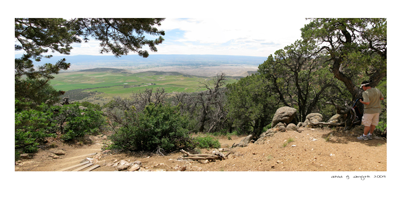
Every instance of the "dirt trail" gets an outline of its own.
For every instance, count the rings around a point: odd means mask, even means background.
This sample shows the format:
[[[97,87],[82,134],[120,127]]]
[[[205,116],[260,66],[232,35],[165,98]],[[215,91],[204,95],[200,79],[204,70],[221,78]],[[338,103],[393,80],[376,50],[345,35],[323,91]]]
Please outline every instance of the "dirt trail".
[[[217,137],[223,147],[231,151],[227,159],[213,162],[187,161],[180,160],[181,152],[172,153],[165,156],[149,153],[115,154],[103,154],[97,163],[100,167],[92,171],[117,171],[112,165],[121,160],[129,162],[138,161],[142,163],[140,171],[387,171],[387,143],[384,139],[377,140],[361,141],[356,139],[358,133],[338,132],[328,128],[320,129],[305,128],[301,133],[295,131],[279,132],[270,137],[262,144],[250,144],[246,147],[239,147],[228,149],[233,143],[238,143],[246,136],[233,136],[230,140],[225,136]],[[31,159],[24,160],[15,167],[15,171],[56,171],[80,163],[88,155],[96,152],[100,154],[102,145],[105,140],[103,135],[89,137],[94,142],[90,145],[76,146],[70,146],[57,142],[57,149],[63,149],[67,154],[60,155],[61,159],[54,159],[49,156],[51,149],[41,150]],[[212,149],[202,149],[200,153],[211,153]]]
[[[16,165],[15,168],[16,171],[58,171],[65,168],[78,164],[87,157],[93,156],[94,153],[100,153],[103,139],[102,135],[97,136],[90,136],[91,144],[81,145],[71,145],[65,144],[59,141],[50,141],[47,146],[51,145],[52,148],[44,149],[40,149],[38,153],[34,154],[34,157],[31,159],[22,160],[22,163]],[[56,155],[60,158],[54,159],[53,156],[53,151],[57,150],[61,150],[65,152],[65,155]]]

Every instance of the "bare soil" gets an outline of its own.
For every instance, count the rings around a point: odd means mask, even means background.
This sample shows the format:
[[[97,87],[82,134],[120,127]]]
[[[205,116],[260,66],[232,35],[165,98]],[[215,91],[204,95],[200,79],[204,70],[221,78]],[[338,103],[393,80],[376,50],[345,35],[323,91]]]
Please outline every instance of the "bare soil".
[[[180,160],[184,153],[178,152],[163,155],[144,152],[140,152],[129,154],[122,153],[116,154],[103,153],[101,149],[103,144],[107,141],[106,137],[108,134],[87,137],[90,144],[81,144],[67,145],[56,139],[49,140],[45,148],[41,149],[30,159],[24,159],[16,163],[14,171],[57,171],[78,164],[92,153],[102,153],[101,157],[97,163],[100,167],[92,171],[117,171],[112,165],[116,162],[122,160],[130,162],[141,161],[142,165],[139,171],[387,171],[387,144],[385,139],[362,141],[355,139],[359,134],[327,128],[306,128],[301,132],[291,131],[279,132],[270,137],[262,144],[251,143],[246,147],[229,148],[235,143],[239,143],[246,136],[232,136],[230,140],[225,135],[217,137],[222,146],[228,155],[227,159],[212,161],[194,161]],[[59,160],[51,157],[52,151],[62,149],[66,155],[59,155]],[[212,153],[213,149],[201,149],[201,153]]]

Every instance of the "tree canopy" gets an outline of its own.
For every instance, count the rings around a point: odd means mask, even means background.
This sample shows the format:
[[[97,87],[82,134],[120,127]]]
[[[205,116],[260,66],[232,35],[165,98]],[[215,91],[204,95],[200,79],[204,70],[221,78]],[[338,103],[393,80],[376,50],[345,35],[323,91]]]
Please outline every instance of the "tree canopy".
[[[319,53],[327,55],[330,57],[329,61],[331,65],[330,69],[336,78],[344,83],[348,91],[352,94],[354,99],[360,92],[358,85],[364,80],[368,80],[372,82],[372,86],[378,85],[381,80],[386,77],[387,71],[387,23],[386,19],[380,18],[342,18],[338,19],[328,18],[316,18],[302,28],[302,38],[306,40],[313,39],[321,46]]]
[[[16,97],[20,98],[35,99],[30,95],[37,93],[37,91],[44,87],[48,87],[48,81],[53,78],[53,74],[57,74],[61,70],[66,70],[71,66],[64,58],[53,64],[48,63],[34,68],[33,61],[40,62],[42,58],[51,58],[48,52],[57,52],[61,54],[69,55],[73,48],[71,45],[74,43],[86,42],[93,38],[100,41],[101,53],[112,53],[117,57],[133,52],[145,58],[149,56],[148,51],[142,48],[147,45],[151,51],[156,52],[157,50],[156,45],[161,44],[164,39],[160,36],[166,35],[164,31],[160,31],[155,27],[160,25],[164,19],[160,18],[132,18],[128,19],[116,18],[79,18],[67,20],[60,18],[15,18],[15,51],[23,50],[24,54],[19,58],[15,58],[15,75]],[[159,36],[159,38],[152,40],[146,39],[145,34],[153,36]],[[25,81],[27,79],[36,80],[35,84]],[[26,79],[22,78],[24,75]]]

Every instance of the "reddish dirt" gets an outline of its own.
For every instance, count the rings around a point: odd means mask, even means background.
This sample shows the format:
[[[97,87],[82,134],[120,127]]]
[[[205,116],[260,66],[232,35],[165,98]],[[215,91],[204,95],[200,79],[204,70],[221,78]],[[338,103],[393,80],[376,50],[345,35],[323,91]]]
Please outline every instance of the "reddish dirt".
[[[295,131],[279,132],[268,138],[264,144],[255,144],[251,143],[246,147],[229,148],[234,143],[238,143],[246,136],[232,136],[230,141],[225,135],[217,137],[222,146],[231,152],[227,159],[208,162],[179,160],[184,155],[180,151],[163,156],[151,153],[113,154],[103,154],[97,163],[100,167],[92,171],[117,171],[112,165],[116,161],[124,160],[130,162],[140,160],[142,164],[139,171],[387,171],[387,143],[384,139],[363,141],[355,139],[359,134],[342,132],[327,128],[305,128],[301,133]],[[104,135],[89,136],[93,143],[85,145],[68,145],[56,140],[47,144],[65,151],[66,155],[60,155],[60,159],[54,159],[49,156],[51,149],[42,149],[31,159],[22,160],[16,164],[15,171],[57,171],[77,164],[93,153],[101,153],[101,147],[106,140]],[[201,149],[201,153],[211,153],[214,149]]]

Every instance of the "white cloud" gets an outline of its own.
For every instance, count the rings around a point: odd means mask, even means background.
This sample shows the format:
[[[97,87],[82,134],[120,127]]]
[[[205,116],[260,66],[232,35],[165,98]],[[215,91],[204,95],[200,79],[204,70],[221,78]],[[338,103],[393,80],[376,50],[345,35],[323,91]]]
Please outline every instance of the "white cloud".
[[[178,40],[180,42],[193,42],[193,44],[186,44],[188,48],[183,49],[182,46],[173,45],[161,46],[158,53],[166,53],[178,50],[182,52],[209,54],[230,54],[256,56],[267,56],[277,50],[292,43],[301,37],[300,29],[308,22],[303,18],[280,19],[279,21],[274,21],[269,18],[262,19],[240,18],[189,19],[166,19],[159,28],[165,30],[168,35],[168,30],[179,29],[185,31],[183,38]],[[204,44],[206,47],[198,47],[197,44]]]
[[[171,40],[167,39],[163,44],[157,46],[158,52],[151,52],[148,48],[149,54],[206,54],[229,55],[260,56],[267,56],[299,39],[301,35],[299,30],[308,22],[303,18],[292,18],[288,19],[282,18],[278,21],[274,21],[269,18],[262,19],[262,18],[203,18],[181,19],[167,18],[162,23],[159,29],[165,31],[168,37],[168,31],[179,29],[185,33],[178,39]],[[92,39],[87,43],[73,44],[73,49],[70,55],[100,55],[99,41]],[[106,53],[102,55],[113,55],[110,53]],[[50,53],[55,56],[59,53]]]

